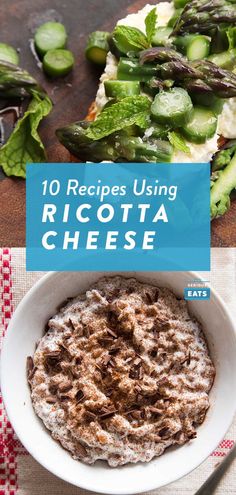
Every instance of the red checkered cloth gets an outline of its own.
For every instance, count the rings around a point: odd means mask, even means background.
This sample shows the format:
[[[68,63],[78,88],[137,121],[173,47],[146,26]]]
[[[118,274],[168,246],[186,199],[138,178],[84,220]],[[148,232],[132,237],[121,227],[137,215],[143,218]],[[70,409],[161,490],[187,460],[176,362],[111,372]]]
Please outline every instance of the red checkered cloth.
[[[0,495],[59,495],[80,495],[88,493],[61,481],[43,468],[28,454],[17,438],[4,410],[2,398],[0,394]],[[10,249],[0,249],[0,301],[1,306],[0,329],[1,344],[14,310],[21,299],[29,289],[43,274],[26,272],[25,265],[25,249]],[[216,451],[197,469],[192,473],[178,482],[158,490],[155,495],[192,495],[206,479],[221,460],[229,451],[232,447],[236,438],[236,421],[228,433],[227,438],[223,440]],[[236,265],[236,250],[226,249],[214,249],[212,253],[212,264],[211,281],[225,300],[236,316],[235,300],[236,282],[234,277]],[[234,463],[215,493],[219,495],[236,494],[236,465]]]

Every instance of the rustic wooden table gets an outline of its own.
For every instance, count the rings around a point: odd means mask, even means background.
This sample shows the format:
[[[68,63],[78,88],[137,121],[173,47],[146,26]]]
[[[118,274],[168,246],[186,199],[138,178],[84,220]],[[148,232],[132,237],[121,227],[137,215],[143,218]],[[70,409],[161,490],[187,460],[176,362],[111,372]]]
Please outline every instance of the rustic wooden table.
[[[55,129],[68,123],[83,118],[87,113],[89,105],[94,99],[96,93],[99,75],[99,71],[93,67],[84,59],[84,48],[88,34],[94,30],[111,30],[118,19],[138,10],[146,4],[148,0],[86,0],[1,0],[0,11],[1,42],[7,42],[20,49],[21,65],[25,68],[41,82],[47,90],[55,105],[51,114],[41,126],[41,135],[46,146],[49,161],[53,162],[62,161],[69,161],[69,154],[58,142],[55,136]],[[43,22],[52,16],[66,24],[69,35],[69,46],[76,56],[76,64],[73,74],[66,79],[59,81],[53,81],[47,80],[38,67],[30,49],[29,40],[32,36],[32,31],[35,25]],[[12,246],[19,247],[25,245],[25,181],[13,178],[7,178],[1,173],[0,178],[0,246]],[[221,219],[214,221],[212,225],[212,246],[236,246],[236,200],[232,205],[230,212]],[[155,4],[157,0],[149,0],[148,3]]]

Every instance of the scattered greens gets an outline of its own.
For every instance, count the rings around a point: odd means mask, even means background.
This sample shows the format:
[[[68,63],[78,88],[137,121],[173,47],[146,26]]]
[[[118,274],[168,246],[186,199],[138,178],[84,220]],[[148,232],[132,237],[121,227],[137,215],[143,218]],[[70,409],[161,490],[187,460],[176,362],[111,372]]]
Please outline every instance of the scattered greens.
[[[67,34],[64,25],[58,22],[46,22],[40,26],[37,30],[35,34],[35,46],[38,53],[42,56],[46,54],[50,50],[60,49],[65,47],[67,39]]]
[[[149,45],[151,45],[152,40],[154,35],[155,35],[156,30],[157,18],[156,8],[153,8],[147,16],[145,20],[146,31],[146,35]]]
[[[49,50],[45,55],[43,59],[43,68],[46,74],[52,77],[58,77],[67,75],[72,69],[74,64],[74,58],[72,52],[68,50],[62,49],[56,49],[54,50]]]
[[[175,149],[185,153],[190,153],[190,151],[189,147],[186,143],[183,137],[178,133],[174,131],[168,133],[168,137],[170,142]]]
[[[17,123],[13,131],[6,144],[0,148],[0,163],[6,175],[10,176],[12,175],[25,178],[26,174],[26,163],[41,162],[46,161],[45,149],[37,131],[39,125],[42,119],[50,113],[52,106],[50,99],[46,95],[40,94],[34,90],[32,92],[33,97],[25,114]]]
[[[42,89],[38,85],[36,80],[26,71],[14,65],[0,61],[0,97],[5,99],[14,98],[31,98],[28,108],[23,117],[19,119],[11,135],[7,141],[0,149],[0,163],[5,173],[9,176],[13,175],[21,177],[25,177],[25,167],[27,162],[41,162],[46,160],[45,150],[37,131],[40,122],[50,111],[52,107],[51,101]]]
[[[123,54],[127,54],[130,52],[137,52],[137,53],[146,48],[148,48],[149,44],[148,39],[142,31],[136,28],[126,26],[118,25],[114,30],[112,38],[115,45],[119,52]]]
[[[36,50],[43,61],[42,66],[46,74],[52,77],[59,77],[67,75],[72,69],[74,65],[74,57],[71,51],[65,49],[67,38],[67,34],[64,25],[58,22],[51,22],[51,21],[43,24],[38,28],[35,34],[34,41]]]
[[[236,153],[235,153],[229,163],[224,169],[214,173],[212,184],[211,193],[211,214],[212,218],[218,217],[226,213],[230,206],[230,195],[232,191],[236,188]]]
[[[91,125],[87,131],[87,137],[94,140],[98,140],[124,128],[135,124],[136,125],[142,128],[146,128],[148,126],[150,111],[150,100],[145,96],[134,96],[125,98],[119,102],[114,104],[111,106],[106,108]]]
[[[88,60],[98,65],[104,66],[106,62],[106,59],[109,48],[108,40],[109,34],[108,32],[97,31],[92,33],[91,33],[88,39],[85,51],[85,54]]]
[[[145,20],[146,36],[140,29],[136,28],[122,25],[117,25],[115,29],[112,34],[112,40],[111,47],[115,45],[116,48],[120,54],[129,54],[130,52],[137,53],[151,46],[152,39],[155,34],[156,30],[157,16],[156,11],[156,7],[150,11]]]
[[[98,162],[105,160],[116,161],[171,162],[174,151],[191,155],[194,145],[199,145],[216,136],[217,124],[225,101],[236,96],[236,2],[224,0],[174,0],[175,12],[166,26],[158,26],[157,9],[153,8],[145,18],[145,31],[124,25],[117,25],[112,33],[91,33],[86,49],[86,56],[90,60],[103,66],[109,49],[116,58],[118,65],[116,79],[105,81],[104,85],[107,101],[93,123],[79,122],[58,130],[57,135],[61,143],[80,159]],[[211,188],[211,211],[213,219],[223,214],[229,209],[231,192],[236,188],[236,142],[232,141],[215,156],[212,165]]]

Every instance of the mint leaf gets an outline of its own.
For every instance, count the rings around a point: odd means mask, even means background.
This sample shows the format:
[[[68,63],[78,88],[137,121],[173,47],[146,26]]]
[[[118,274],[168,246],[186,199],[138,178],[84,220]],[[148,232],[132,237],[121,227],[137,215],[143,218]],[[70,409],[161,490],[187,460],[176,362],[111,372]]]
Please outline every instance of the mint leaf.
[[[156,11],[156,7],[150,11],[145,20],[146,32],[147,39],[149,43],[150,46],[151,44],[151,42],[154,35],[156,31],[157,15]]]
[[[115,29],[112,36],[115,44],[119,51],[126,54],[133,51],[135,52],[140,51],[149,47],[149,44],[147,38],[142,31],[136,28],[122,25],[118,25]]]
[[[40,122],[51,111],[52,103],[48,96],[41,94],[36,90],[32,90],[32,99],[27,110],[22,118],[17,123],[11,135],[5,145],[0,148],[0,164],[7,176],[12,176],[12,175],[25,178],[26,174],[26,163],[31,162],[42,162],[46,160],[45,149],[37,130]]]
[[[170,142],[173,146],[176,149],[185,153],[190,153],[190,148],[187,146],[185,141],[183,137],[178,133],[174,131],[168,133],[168,137]]]
[[[105,108],[97,118],[91,125],[86,132],[86,136],[94,140],[99,140],[113,133],[131,125],[135,124],[142,128],[146,128],[148,126],[150,118],[150,109],[151,101],[146,96],[130,96],[109,107]]]

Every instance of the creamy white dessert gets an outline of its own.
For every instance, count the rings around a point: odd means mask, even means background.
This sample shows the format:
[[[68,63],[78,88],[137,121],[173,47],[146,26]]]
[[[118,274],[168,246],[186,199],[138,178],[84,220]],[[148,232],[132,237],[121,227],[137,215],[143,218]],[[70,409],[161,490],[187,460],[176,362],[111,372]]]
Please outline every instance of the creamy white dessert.
[[[196,144],[185,141],[191,151],[189,153],[185,153],[175,149],[171,162],[208,162],[212,160],[214,154],[219,150],[218,139],[220,135],[228,139],[236,138],[236,98],[231,98],[224,104],[222,113],[219,117],[217,131],[213,137],[202,144]],[[105,94],[104,83],[105,80],[109,80],[116,79],[117,75],[117,67],[118,63],[114,55],[108,52],[106,68],[103,75],[101,76],[100,83],[96,98],[96,110],[97,114],[101,112],[108,100]],[[149,4],[135,14],[128,15],[127,17],[118,21],[117,25],[125,25],[138,28],[144,32],[145,32],[145,19],[147,15],[154,6]],[[156,9],[158,17],[157,24],[159,26],[166,26],[174,12],[174,6],[173,2],[163,2],[156,5]]]
[[[50,319],[45,334],[37,345],[33,359],[28,357],[28,377],[34,409],[54,438],[76,458],[92,465],[97,459],[105,460],[112,467],[128,463],[147,462],[156,456],[160,456],[170,445],[181,445],[196,437],[196,427],[203,422],[209,406],[209,393],[213,383],[215,371],[200,324],[189,315],[186,302],[176,296],[168,289],[140,283],[135,279],[116,277],[101,279],[85,293],[71,300]]]

